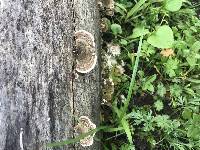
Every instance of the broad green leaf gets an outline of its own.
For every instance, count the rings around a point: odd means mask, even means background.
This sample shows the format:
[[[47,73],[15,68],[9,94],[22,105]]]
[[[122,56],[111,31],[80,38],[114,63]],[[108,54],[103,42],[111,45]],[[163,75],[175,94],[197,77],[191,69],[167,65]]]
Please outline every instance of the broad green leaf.
[[[149,30],[148,29],[144,29],[144,27],[142,26],[137,26],[139,27],[135,27],[133,30],[132,36],[131,34],[129,37],[130,38],[137,38],[143,35],[143,36],[149,33]]]
[[[121,26],[118,24],[112,24],[111,27],[111,29],[114,35],[121,34],[122,32]]]
[[[165,25],[158,27],[158,28],[149,38],[148,36],[147,42],[153,46],[159,48],[170,48],[172,47],[174,42],[174,38],[172,29],[168,26],[166,25]]]
[[[164,6],[166,10],[174,12],[180,10],[180,9],[182,6],[183,0],[165,0],[165,6]]]

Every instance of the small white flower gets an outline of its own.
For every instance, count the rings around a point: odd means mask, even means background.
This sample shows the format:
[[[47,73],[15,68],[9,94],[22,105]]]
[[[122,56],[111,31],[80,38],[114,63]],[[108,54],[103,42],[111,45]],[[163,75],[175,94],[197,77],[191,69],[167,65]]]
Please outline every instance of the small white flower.
[[[114,83],[112,78],[109,78],[110,85],[114,86]]]
[[[124,66],[125,66],[125,63],[122,59],[121,61],[121,65]]]
[[[108,53],[112,54],[113,56],[117,56],[121,54],[121,49],[119,45],[107,44],[108,49]]]
[[[116,67],[118,70],[120,74],[124,74],[125,71],[122,65],[117,65]]]
[[[109,69],[113,67],[113,66],[117,64],[117,62],[115,58],[113,56],[109,55],[105,55],[105,59],[107,63],[106,65],[110,68]]]
[[[120,98],[122,102],[125,102],[126,99],[124,95],[120,95]]]
[[[105,99],[102,99],[102,103],[100,104],[104,104],[103,105],[109,102]]]

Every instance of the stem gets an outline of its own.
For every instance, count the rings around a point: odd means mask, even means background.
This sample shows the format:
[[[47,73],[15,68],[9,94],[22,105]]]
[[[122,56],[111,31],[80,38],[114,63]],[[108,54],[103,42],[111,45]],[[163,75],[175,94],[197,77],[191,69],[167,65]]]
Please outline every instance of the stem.
[[[123,111],[121,118],[123,117],[126,112],[128,108],[128,106],[130,102],[132,96],[134,84],[135,84],[135,79],[138,67],[140,55],[141,54],[141,50],[142,44],[143,36],[141,36],[140,39],[138,48],[137,55],[134,66],[133,67],[133,71],[131,81],[128,92],[128,95],[124,104]]]

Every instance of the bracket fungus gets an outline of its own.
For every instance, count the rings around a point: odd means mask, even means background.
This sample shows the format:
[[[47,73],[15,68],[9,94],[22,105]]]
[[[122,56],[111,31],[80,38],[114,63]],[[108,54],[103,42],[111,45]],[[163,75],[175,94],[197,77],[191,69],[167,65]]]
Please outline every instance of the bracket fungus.
[[[115,15],[114,14],[114,10],[115,4],[114,0],[98,0],[98,5],[100,9],[100,10],[104,11],[106,15],[111,16]]]
[[[77,72],[82,73],[87,73],[91,71],[95,66],[97,61],[97,54],[96,54],[94,38],[92,34],[84,30],[80,30],[76,32],[75,33],[75,46],[76,62],[76,66],[75,68]]]
[[[88,133],[91,129],[92,130],[96,128],[96,125],[93,123],[91,121],[87,116],[82,116],[79,118],[79,122],[74,128],[77,133],[80,134]],[[93,138],[95,134],[94,132],[94,134],[86,136],[86,137],[80,140],[80,143],[83,147],[90,146],[93,144]]]
[[[111,25],[111,24],[110,20],[104,17],[104,18],[101,19],[100,23],[100,27],[102,32],[106,32],[110,29]]]

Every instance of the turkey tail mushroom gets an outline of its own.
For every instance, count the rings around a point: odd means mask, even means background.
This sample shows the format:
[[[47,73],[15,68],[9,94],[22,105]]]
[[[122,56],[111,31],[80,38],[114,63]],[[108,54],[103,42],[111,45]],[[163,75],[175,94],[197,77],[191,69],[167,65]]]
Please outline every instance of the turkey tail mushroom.
[[[91,71],[95,66],[97,62],[97,54],[96,54],[94,38],[92,34],[84,30],[80,30],[76,32],[75,33],[75,46],[76,62],[76,66],[75,68],[77,72],[82,73],[87,73]]]
[[[77,133],[80,134],[86,133],[96,128],[96,125],[93,123],[91,121],[87,116],[81,116],[79,119],[79,123],[74,127],[76,128],[74,128]],[[93,144],[93,138],[95,134],[94,132],[94,134],[87,136],[84,138],[80,140],[80,143],[83,147],[90,146]]]

